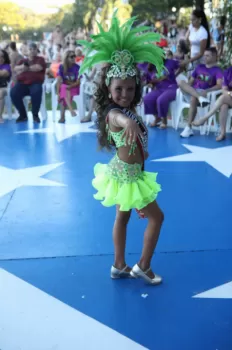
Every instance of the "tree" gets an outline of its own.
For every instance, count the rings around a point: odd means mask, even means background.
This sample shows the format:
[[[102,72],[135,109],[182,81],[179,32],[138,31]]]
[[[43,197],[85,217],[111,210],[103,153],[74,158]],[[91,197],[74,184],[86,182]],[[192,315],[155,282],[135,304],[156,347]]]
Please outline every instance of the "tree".
[[[0,27],[1,31],[4,26],[11,28],[16,31],[24,29],[26,27],[26,23],[21,13],[20,12],[20,7],[17,5],[13,3],[9,2],[1,2],[0,5]]]
[[[192,5],[192,1],[190,0],[156,0],[155,3],[155,7],[154,4],[154,0],[131,0],[130,3],[133,7],[133,11],[132,15],[136,15],[141,20],[139,21],[144,21],[144,19],[150,20],[150,21],[154,22],[154,20],[159,20],[167,18],[170,15],[172,7],[176,7],[178,13],[178,10],[182,7],[191,7]]]

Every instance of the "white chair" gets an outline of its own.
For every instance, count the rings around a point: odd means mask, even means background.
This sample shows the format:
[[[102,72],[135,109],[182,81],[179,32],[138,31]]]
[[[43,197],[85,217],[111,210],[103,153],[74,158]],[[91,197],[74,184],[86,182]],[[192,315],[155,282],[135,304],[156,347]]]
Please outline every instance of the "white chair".
[[[232,132],[232,108],[230,108],[228,112],[227,126],[226,128],[227,132]]]
[[[190,103],[186,101],[184,95],[180,89],[178,89],[177,92],[176,96],[175,105],[173,105],[173,112],[172,116],[173,120],[173,125],[175,125],[175,129],[177,130],[180,122],[184,123],[183,110],[186,108],[190,109]],[[216,100],[216,96],[220,93],[219,89],[218,91],[214,91],[207,94],[208,99],[210,100],[210,104],[207,106],[203,108],[204,107],[198,107],[197,112],[197,117],[203,117],[209,110],[212,107]],[[200,132],[202,135],[208,133],[209,133],[212,123],[213,121],[215,130],[217,125],[216,120],[216,115],[214,115],[208,120],[207,124],[200,127]]]
[[[80,116],[84,116],[85,114],[84,92],[85,81],[86,82],[84,75],[81,80],[80,87],[80,94],[76,96],[73,97],[73,100],[76,104],[78,109],[79,115]],[[58,105],[58,97],[56,93],[56,89],[57,79],[55,79],[51,87],[52,108],[52,114],[54,123],[56,120],[56,113]]]

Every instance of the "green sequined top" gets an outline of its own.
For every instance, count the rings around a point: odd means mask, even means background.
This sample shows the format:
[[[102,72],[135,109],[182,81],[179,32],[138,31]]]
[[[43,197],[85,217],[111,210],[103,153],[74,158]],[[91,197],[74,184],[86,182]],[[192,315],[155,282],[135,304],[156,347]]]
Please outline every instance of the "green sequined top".
[[[124,129],[118,132],[114,132],[109,129],[108,124],[107,126],[108,138],[109,142],[114,141],[115,145],[116,148],[125,147],[127,145],[124,138],[122,138],[122,137],[124,130]],[[134,154],[135,150],[137,146],[136,142],[132,143],[130,148],[129,155]]]

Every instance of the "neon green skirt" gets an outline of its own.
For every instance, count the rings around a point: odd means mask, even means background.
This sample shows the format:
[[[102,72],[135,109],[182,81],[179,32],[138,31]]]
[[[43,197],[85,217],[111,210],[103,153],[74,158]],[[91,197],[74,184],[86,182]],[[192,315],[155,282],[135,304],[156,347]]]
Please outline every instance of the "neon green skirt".
[[[94,188],[98,191],[94,196],[94,198],[101,201],[104,206],[109,207],[115,205],[120,205],[120,211],[128,211],[134,208],[140,210],[142,209],[155,200],[160,190],[161,192],[161,186],[156,181],[157,173],[142,171],[142,165],[137,163],[133,164],[129,164],[119,159],[117,153],[109,164],[103,164],[97,163],[94,168],[95,177],[92,182]]]

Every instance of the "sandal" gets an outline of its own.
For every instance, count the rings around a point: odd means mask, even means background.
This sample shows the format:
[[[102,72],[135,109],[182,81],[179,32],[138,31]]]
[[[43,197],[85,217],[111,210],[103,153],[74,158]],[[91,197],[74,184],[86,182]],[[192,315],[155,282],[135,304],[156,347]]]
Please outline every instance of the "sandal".
[[[159,129],[167,129],[167,125],[163,123],[161,123],[159,127]]]
[[[127,264],[123,269],[120,270],[113,266],[111,268],[111,278],[114,279],[126,278],[130,278],[132,277],[131,274],[131,269],[129,272],[125,271],[129,268]]]
[[[162,281],[162,277],[158,276],[160,275],[155,275],[153,279],[148,276],[147,273],[152,270],[151,269],[150,267],[148,270],[144,271],[136,264],[132,269],[130,274],[131,274],[132,277],[137,278],[141,278],[146,282],[149,284],[153,285],[157,285],[161,283]]]

